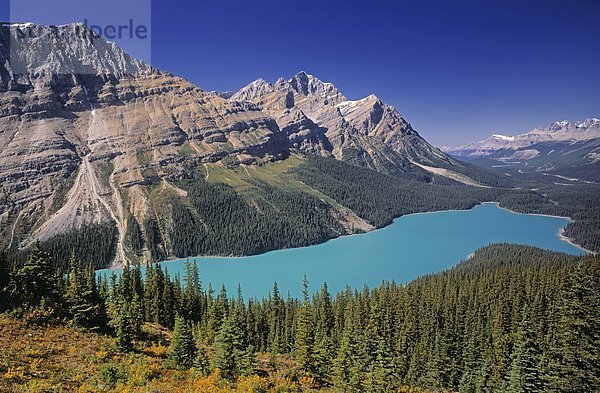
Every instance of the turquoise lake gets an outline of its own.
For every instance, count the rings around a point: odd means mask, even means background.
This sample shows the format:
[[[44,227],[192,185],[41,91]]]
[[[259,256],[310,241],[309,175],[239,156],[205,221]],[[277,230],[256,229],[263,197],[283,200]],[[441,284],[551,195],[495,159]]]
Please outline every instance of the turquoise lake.
[[[494,243],[507,243],[524,244],[571,254],[583,254],[584,250],[559,238],[559,231],[570,221],[566,218],[520,214],[503,209],[494,203],[486,203],[465,211],[447,211],[409,215],[398,218],[388,227],[369,233],[338,238],[319,245],[274,251],[259,255],[240,258],[221,258],[203,257],[189,258],[197,261],[204,289],[210,282],[217,291],[223,283],[230,294],[235,293],[240,283],[245,298],[266,296],[276,280],[282,294],[299,295],[304,273],[308,278],[311,290],[315,290],[326,281],[332,294],[342,290],[347,284],[354,288],[360,288],[365,285],[374,286],[385,280],[404,283],[421,275],[444,270],[465,259],[478,248]],[[172,276],[183,272],[185,259],[160,263]]]

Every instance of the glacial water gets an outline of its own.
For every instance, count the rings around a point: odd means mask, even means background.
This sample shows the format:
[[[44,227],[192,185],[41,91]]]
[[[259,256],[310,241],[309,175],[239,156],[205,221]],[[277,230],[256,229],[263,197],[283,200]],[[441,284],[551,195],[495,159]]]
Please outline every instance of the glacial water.
[[[317,289],[326,280],[332,293],[343,290],[346,285],[359,289],[365,285],[374,286],[386,280],[405,283],[421,275],[444,270],[465,259],[478,248],[494,243],[524,244],[571,254],[583,254],[584,250],[560,238],[559,231],[569,222],[566,218],[520,214],[500,208],[496,203],[486,203],[465,211],[447,211],[409,215],[398,218],[388,227],[369,233],[338,238],[319,245],[274,251],[259,255],[240,258],[219,258],[205,257],[189,258],[197,261],[204,289],[210,282],[217,291],[224,283],[229,294],[235,294],[240,283],[245,298],[265,296],[276,281],[282,294],[300,295],[303,274],[307,275],[311,290]],[[167,269],[172,276],[183,273],[185,259],[162,262],[162,267]]]

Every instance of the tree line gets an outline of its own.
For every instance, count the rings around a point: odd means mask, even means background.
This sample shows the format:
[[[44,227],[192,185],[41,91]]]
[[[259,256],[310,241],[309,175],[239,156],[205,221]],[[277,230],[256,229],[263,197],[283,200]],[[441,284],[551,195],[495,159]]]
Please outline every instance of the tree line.
[[[8,268],[5,257],[0,264],[2,308],[33,323],[45,323],[50,320],[67,320],[75,326],[115,335],[118,350],[129,352],[136,340],[142,340],[142,325],[146,322],[157,323],[174,330],[165,367],[194,369],[207,374],[218,368],[221,376],[235,383],[236,378],[256,373],[256,353],[287,354],[294,358],[297,378],[309,376],[319,386],[346,392],[387,392],[406,385],[464,392],[532,392],[591,392],[600,390],[600,366],[597,347],[600,330],[600,259],[592,257],[574,257],[522,246],[494,245],[477,251],[472,258],[447,271],[422,277],[406,285],[384,283],[376,288],[348,289],[334,296],[328,292],[326,283],[312,295],[305,277],[302,298],[296,299],[282,295],[276,283],[266,298],[244,300],[241,289],[231,297],[223,287],[216,293],[211,286],[203,287],[197,265],[188,262],[182,276],[171,277],[160,265],[148,265],[144,275],[140,267],[126,268],[118,275],[96,277],[92,267],[71,257],[69,274],[55,275],[49,256],[39,249],[34,250],[22,267]]]
[[[270,250],[314,245],[346,233],[336,216],[335,208],[328,203],[304,192],[255,180],[248,181],[254,186],[251,192],[240,193],[228,185],[205,182],[202,174],[190,170],[188,178],[172,180],[181,188],[187,191],[188,197],[170,195],[161,207],[151,207],[143,222],[139,222],[132,215],[127,220],[125,244],[132,255],[142,256],[142,251],[147,250],[152,261],[161,261],[170,256],[181,257],[204,255],[238,256],[259,254]],[[571,217],[573,221],[566,226],[565,234],[587,249],[600,253],[600,197],[599,186],[594,184],[575,184],[569,187],[554,185],[542,176],[522,179],[512,179],[488,172],[477,172],[476,168],[468,165],[463,168],[464,173],[500,187],[490,188],[468,186],[446,178],[413,170],[388,175],[333,159],[307,155],[303,163],[292,169],[293,175],[309,186],[328,196],[378,228],[390,224],[394,218],[411,213],[453,209],[468,209],[482,202],[498,201],[502,207],[524,213],[538,213]],[[74,249],[78,259],[93,261],[96,269],[108,267],[115,255],[117,232],[114,223],[107,222],[99,224],[89,224],[58,235],[40,243],[42,248],[49,253],[55,266],[63,271],[67,271],[70,252]],[[23,263],[27,254],[14,246],[10,253],[10,261]]]
[[[169,239],[168,249],[162,252],[178,257],[205,255],[241,256],[258,254],[275,249],[298,247],[320,243],[344,233],[341,225],[335,220],[332,207],[320,200],[308,194],[274,187],[264,183],[257,184],[257,190],[251,201],[241,195],[228,185],[207,183],[203,179],[181,180],[176,184],[188,192],[187,200],[173,195],[170,199],[172,225],[162,231]]]
[[[429,211],[455,209],[468,209],[482,202],[497,201],[501,206],[517,212],[545,214],[569,217],[573,220],[565,229],[565,234],[587,249],[596,253],[600,252],[600,186],[596,184],[574,184],[568,187],[555,184],[543,176],[538,175],[525,178],[513,178],[466,164],[459,170],[470,177],[493,187],[489,188],[468,186],[440,176],[418,176],[412,172],[387,175],[364,168],[354,166],[332,159],[308,155],[304,163],[293,170],[295,175],[305,183],[329,196],[341,204],[349,208],[378,228],[390,224],[394,218],[406,214]],[[447,167],[453,171],[459,167]]]

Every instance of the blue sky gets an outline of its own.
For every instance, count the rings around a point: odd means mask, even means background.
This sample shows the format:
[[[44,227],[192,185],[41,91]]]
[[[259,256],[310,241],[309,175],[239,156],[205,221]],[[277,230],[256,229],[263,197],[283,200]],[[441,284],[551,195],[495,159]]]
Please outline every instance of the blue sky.
[[[357,99],[373,93],[395,106],[420,133],[436,145],[455,144],[483,138],[492,133],[518,133],[555,120],[576,120],[591,116],[600,117],[600,1],[563,0],[521,1],[404,1],[371,0],[361,2],[329,0],[286,1],[216,0],[212,1],[156,0],[152,2],[152,64],[186,78],[208,90],[235,90],[259,77],[273,81],[280,76],[289,77],[302,69],[333,83],[350,99]],[[119,19],[119,7],[105,7],[108,16]]]

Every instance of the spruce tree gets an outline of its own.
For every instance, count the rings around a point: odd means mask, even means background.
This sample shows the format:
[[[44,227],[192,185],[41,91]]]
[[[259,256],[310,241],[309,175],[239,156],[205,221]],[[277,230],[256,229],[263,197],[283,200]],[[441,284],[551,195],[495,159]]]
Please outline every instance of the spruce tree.
[[[600,356],[597,345],[600,341],[600,262],[586,264],[580,263],[568,277],[560,292],[559,317],[557,327],[558,340],[554,349],[555,361],[551,366],[550,387],[553,392],[585,392],[600,391]]]
[[[115,330],[116,340],[116,345],[118,350],[125,351],[130,351],[133,347],[133,340],[134,330],[131,323],[131,319],[129,314],[127,305],[125,304],[119,307],[116,317],[112,319],[112,324]]]
[[[295,341],[295,346],[294,357],[298,363],[298,367],[304,372],[314,374],[315,370],[314,357],[314,329],[312,320],[309,300],[308,283],[306,275],[304,275],[303,286],[303,301],[298,314]]]
[[[9,298],[8,294],[10,279],[10,272],[6,255],[5,251],[0,251],[0,313],[6,311],[9,307]]]
[[[238,367],[238,363],[240,355],[239,350],[239,341],[238,343],[239,334],[236,322],[233,318],[227,318],[224,323],[223,323],[219,332],[215,339],[214,348],[214,366],[220,370],[222,376],[226,379],[233,380],[237,375]]]
[[[341,391],[348,392],[358,392],[361,390],[361,386],[359,382],[362,374],[356,367],[356,345],[353,338],[353,331],[348,325],[344,330],[339,346],[337,355],[333,363],[332,380],[335,387]]]
[[[206,353],[206,350],[204,346],[200,346],[197,351],[196,356],[194,360],[193,367],[204,376],[208,375],[210,371],[210,366],[208,357]]]
[[[207,334],[210,341],[220,332],[223,322],[227,317],[229,313],[229,306],[228,302],[226,289],[224,285],[223,285],[219,294],[210,305],[208,312],[208,329]]]
[[[67,299],[72,322],[77,326],[92,329],[96,329],[104,327],[106,322],[106,314],[103,303],[99,295],[96,283],[96,276],[92,264],[85,265],[75,258],[75,254],[73,253],[69,264],[70,268],[68,279]]]
[[[57,311],[62,303],[62,292],[59,279],[56,275],[51,263],[49,255],[45,252],[41,250],[39,243],[37,243],[23,266],[15,272],[12,282],[12,291],[11,296],[16,299],[18,304],[27,308],[39,307],[42,303],[54,311]]]
[[[189,369],[193,366],[196,355],[196,349],[190,323],[181,316],[177,315],[175,318],[175,324],[170,347],[170,351],[168,357],[168,361],[171,366],[175,368]]]
[[[136,255],[140,255],[142,248],[143,250],[144,244],[143,235],[140,227],[138,222],[134,216],[128,218],[126,233],[126,238],[133,251]]]
[[[523,308],[520,322],[515,342],[509,374],[509,378],[507,390],[512,393],[539,392],[544,390],[543,377],[540,372],[539,362],[540,358],[540,351],[539,344],[533,324],[530,307],[526,304]]]
[[[256,369],[256,356],[255,351],[253,345],[249,345],[243,352],[238,366],[239,370],[239,375],[244,376],[249,376],[254,374]]]
[[[282,353],[284,348],[283,342],[284,338],[282,322],[285,312],[283,300],[281,298],[277,283],[275,281],[272,292],[268,300],[268,322],[269,326],[268,333],[268,348],[271,353]]]

